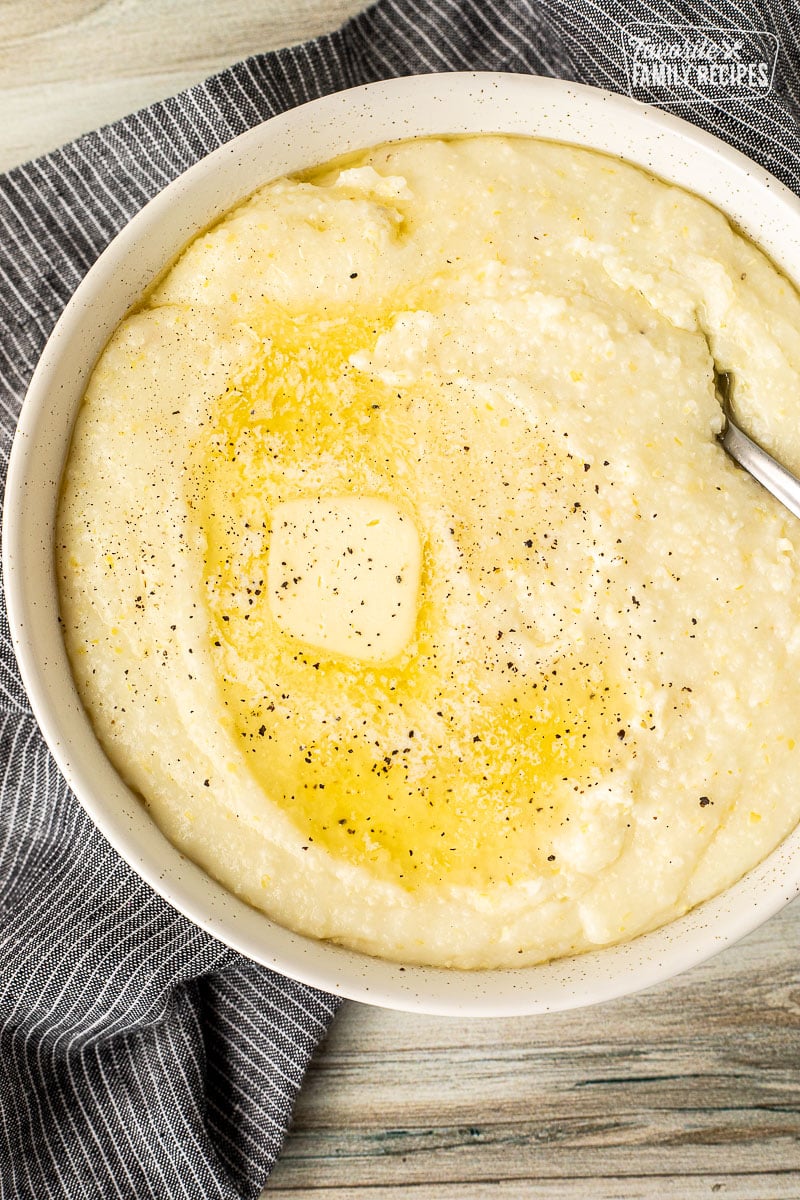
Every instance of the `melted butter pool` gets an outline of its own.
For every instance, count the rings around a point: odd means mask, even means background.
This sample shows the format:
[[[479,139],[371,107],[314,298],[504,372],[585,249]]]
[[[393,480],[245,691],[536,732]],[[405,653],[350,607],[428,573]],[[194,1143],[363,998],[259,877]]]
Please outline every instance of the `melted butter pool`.
[[[497,493],[497,464],[465,451],[485,438],[486,411],[456,398],[390,385],[375,372],[353,368],[351,357],[369,355],[392,323],[394,312],[333,318],[318,314],[290,318],[275,307],[262,320],[262,352],[226,393],[193,449],[190,492],[206,541],[205,580],[219,684],[232,731],[263,790],[289,814],[305,846],[320,845],[336,857],[410,889],[443,882],[481,888],[559,868],[552,841],[581,795],[615,761],[620,704],[599,665],[574,652],[529,668],[505,642],[512,618],[497,600],[521,564],[546,575],[546,528],[537,530],[528,495],[503,500],[508,543],[494,544],[469,510],[471,501]],[[380,665],[324,653],[281,630],[270,609],[267,582],[272,513],[282,501],[342,495],[383,497],[414,521],[424,540],[420,599],[414,635],[395,660]],[[518,413],[493,413],[503,458],[536,449],[537,469],[576,496],[582,471],[560,452],[555,470],[553,454]],[[478,614],[469,632],[459,627],[465,602]],[[466,462],[460,467],[452,459],[456,442]]]

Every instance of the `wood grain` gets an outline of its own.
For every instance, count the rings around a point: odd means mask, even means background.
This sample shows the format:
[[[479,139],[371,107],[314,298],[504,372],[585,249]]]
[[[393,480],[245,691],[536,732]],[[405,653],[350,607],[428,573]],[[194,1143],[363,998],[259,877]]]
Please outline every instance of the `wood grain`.
[[[796,903],[738,946],[674,982],[602,1007],[527,1019],[462,1022],[345,1005],[310,1070],[283,1153],[263,1200],[407,1200],[797,1200],[800,1195],[800,907]],[[60,142],[197,81],[238,58],[331,29],[362,6],[362,0],[196,0],[0,0],[0,169],[52,148]]]
[[[0,0],[0,117],[0,171],[53,148],[71,138],[179,90],[251,54],[296,42],[331,30],[365,6],[362,0],[147,0],[48,0],[44,4],[25,0]]]
[[[415,1195],[437,1200],[459,1197],[541,1197],[546,1200],[741,1197],[750,1200],[796,1200],[800,1193],[800,992],[795,950],[800,932],[800,907],[793,905],[737,947],[672,982],[608,1005],[533,1018],[462,1022],[346,1006],[312,1066],[284,1152],[263,1197],[323,1195],[330,1200],[394,1200]]]

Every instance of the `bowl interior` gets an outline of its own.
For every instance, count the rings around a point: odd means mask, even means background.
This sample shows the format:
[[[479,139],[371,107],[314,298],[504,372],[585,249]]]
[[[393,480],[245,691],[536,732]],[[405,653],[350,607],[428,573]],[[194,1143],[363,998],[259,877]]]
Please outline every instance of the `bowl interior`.
[[[190,862],[166,840],[103,755],[78,698],[59,631],[53,556],[53,533],[60,478],[75,415],[94,363],[114,328],[155,277],[198,232],[265,181],[386,140],[436,134],[499,132],[542,137],[596,148],[638,164],[716,204],[793,279],[800,282],[800,200],[750,160],[692,125],[622,96],[566,82],[528,76],[477,73],[418,76],[372,84],[318,100],[270,120],[220,148],[170,185],[123,230],[85,278],[56,326],[28,391],[8,472],[4,532],[4,570],[12,634],[25,684],[41,728],[62,771],[98,827],[134,868],[173,905],[220,940],[284,974],[355,999],[403,1009],[477,1016],[520,1014],[568,1008],[612,998],[662,980],[702,960],[757,926],[800,891],[800,829],[734,887],[668,926],[629,943],[536,967],[502,971],[470,972],[399,966],[291,933],[237,899]]]

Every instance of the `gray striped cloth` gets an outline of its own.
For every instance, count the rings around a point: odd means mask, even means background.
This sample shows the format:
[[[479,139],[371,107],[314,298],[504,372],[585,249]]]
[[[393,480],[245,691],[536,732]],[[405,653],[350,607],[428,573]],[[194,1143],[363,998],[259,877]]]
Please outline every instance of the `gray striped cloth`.
[[[336,1007],[333,998],[275,975],[231,952],[174,912],[130,871],[92,826],[59,776],[37,730],[21,686],[0,604],[0,708],[2,723],[0,837],[0,1193],[6,1200],[167,1200],[257,1197],[280,1150],[304,1070]],[[652,0],[381,0],[337,32],[305,45],[253,57],[166,102],[157,104],[0,177],[0,450],[4,469],[22,396],[48,333],[83,274],[120,227],[155,193],[210,150],[275,113],[333,90],[389,76],[455,69],[500,70],[562,76],[670,103],[658,80],[630,80],[631,31],[654,31],[661,37],[713,29],[739,59],[768,55],[778,37],[775,77],[768,89],[692,88],[679,112],[723,137],[800,191],[800,8],[797,0]]]

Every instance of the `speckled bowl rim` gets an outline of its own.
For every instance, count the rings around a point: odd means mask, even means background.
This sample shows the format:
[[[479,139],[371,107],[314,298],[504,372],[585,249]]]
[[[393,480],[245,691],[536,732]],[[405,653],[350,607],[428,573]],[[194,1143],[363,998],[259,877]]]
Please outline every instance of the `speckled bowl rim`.
[[[757,927],[800,892],[800,827],[736,885],[664,928],[626,943],[535,967],[474,972],[397,965],[289,932],[242,902],[189,861],[166,840],[105,758],[78,699],[58,626],[52,535],[60,477],[76,409],[93,365],[114,327],[166,263],[202,228],[266,180],[385,140],[433,134],[488,132],[533,135],[593,147],[632,161],[713,201],[770,254],[790,278],[800,282],[800,200],[775,178],[725,143],[677,117],[618,94],[558,80],[496,73],[454,73],[406,77],[362,86],[313,101],[267,121],[219,148],[169,185],[122,230],[84,278],[54,329],[28,390],[11,455],[5,496],[3,566],[12,639],[31,706],[59,767],[97,827],[140,876],[177,909],[222,942],[281,973],[345,997],[396,1009],[463,1016],[521,1015],[572,1008],[615,998],[663,981],[703,961]]]

